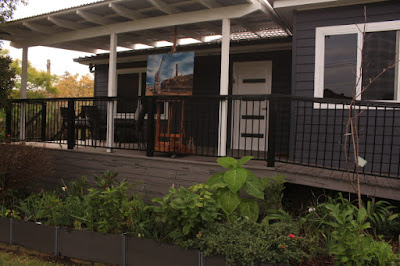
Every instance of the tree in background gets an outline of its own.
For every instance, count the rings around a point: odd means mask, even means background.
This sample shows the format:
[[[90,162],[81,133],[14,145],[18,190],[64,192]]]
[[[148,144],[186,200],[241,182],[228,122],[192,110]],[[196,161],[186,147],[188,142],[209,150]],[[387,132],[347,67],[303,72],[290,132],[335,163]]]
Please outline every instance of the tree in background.
[[[1,24],[10,19],[11,19],[16,8],[16,6],[20,3],[25,4],[28,2],[24,0],[0,0],[0,24]]]
[[[81,76],[78,74],[73,75],[66,71],[65,74],[59,77],[58,81],[55,85],[58,91],[57,97],[93,97],[94,93],[94,84],[92,76],[88,74]]]
[[[28,98],[41,98],[56,97],[58,93],[57,89],[54,85],[57,81],[58,77],[56,75],[52,75],[43,70],[39,70],[35,68],[28,62],[28,75],[27,94]],[[22,64],[21,60],[17,59],[12,62],[11,65],[17,75],[15,81],[15,90],[13,90],[12,97],[15,98],[20,98],[21,78],[22,68]]]
[[[0,49],[0,110],[4,108],[14,86],[15,70],[11,67],[12,61],[12,59],[7,55],[7,51],[3,50]]]

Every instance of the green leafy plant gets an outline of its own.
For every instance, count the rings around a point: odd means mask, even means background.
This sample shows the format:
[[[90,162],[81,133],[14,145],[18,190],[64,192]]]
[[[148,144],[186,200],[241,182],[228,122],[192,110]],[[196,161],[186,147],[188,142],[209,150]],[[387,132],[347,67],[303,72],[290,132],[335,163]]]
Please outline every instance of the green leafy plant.
[[[169,193],[162,198],[157,198],[152,201],[159,204],[158,206],[151,207],[156,216],[156,222],[159,223],[159,239],[167,238],[173,241],[194,237],[198,232],[204,228],[207,223],[212,223],[219,219],[220,214],[219,213],[220,208],[218,202],[213,198],[213,194],[208,185],[198,184],[188,189],[181,187],[178,189],[170,188]]]
[[[256,221],[259,215],[259,208],[256,199],[264,199],[264,186],[260,179],[249,170],[243,167],[244,164],[254,157],[247,156],[237,160],[231,157],[223,157],[217,159],[218,164],[229,170],[223,173],[217,173],[207,180],[206,184],[216,191],[216,195],[219,203],[222,209],[228,218],[235,210],[239,209],[242,216],[248,216],[251,220]],[[242,198],[240,194],[241,191],[245,191],[248,195],[254,198]]]
[[[368,217],[367,210],[364,208],[358,209],[356,206],[347,204],[343,206],[339,203],[335,204],[328,204],[324,205],[329,211],[329,216],[331,220],[325,223],[330,226],[332,230],[328,237],[327,245],[330,253],[335,256],[336,264],[363,265],[389,265],[397,259],[389,244],[383,241],[375,241],[365,230],[371,227],[370,222],[366,222]]]
[[[198,235],[194,241],[187,241],[182,245],[185,247],[192,247],[199,248],[207,256],[221,255],[225,257],[227,265],[253,265],[257,262],[292,263],[296,264],[302,260],[305,260],[315,255],[318,251],[315,239],[298,235],[299,231],[298,226],[294,223],[275,223],[271,225],[263,225],[250,220],[246,218],[233,219],[231,223],[216,223],[209,226]]]
[[[264,190],[265,198],[264,202],[266,206],[267,209],[282,209],[282,202],[284,194],[283,193],[285,189],[285,185],[286,181],[284,176],[282,175],[277,174],[271,178],[267,177],[262,178],[261,180],[264,186]]]

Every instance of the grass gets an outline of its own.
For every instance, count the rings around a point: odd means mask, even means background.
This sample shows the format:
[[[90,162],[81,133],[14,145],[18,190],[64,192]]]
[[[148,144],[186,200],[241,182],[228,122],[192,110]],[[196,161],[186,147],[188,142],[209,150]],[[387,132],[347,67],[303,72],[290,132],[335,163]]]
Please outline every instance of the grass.
[[[53,258],[49,257],[41,257],[22,253],[18,253],[11,251],[4,250],[0,250],[0,265],[14,266],[29,266],[44,266],[65,265],[74,265],[70,263],[60,263],[48,261],[48,260]]]

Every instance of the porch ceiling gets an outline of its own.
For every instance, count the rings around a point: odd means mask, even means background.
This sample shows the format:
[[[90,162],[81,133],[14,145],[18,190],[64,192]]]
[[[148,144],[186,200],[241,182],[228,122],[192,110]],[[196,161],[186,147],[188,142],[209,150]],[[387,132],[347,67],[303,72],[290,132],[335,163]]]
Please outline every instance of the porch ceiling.
[[[174,38],[174,26],[177,25],[177,39],[191,38],[203,42],[207,41],[206,36],[221,34],[221,20],[225,18],[231,18],[231,39],[235,40],[246,39],[259,39],[288,36],[291,32],[279,18],[267,0],[106,0],[90,4],[9,22],[0,31],[0,39],[10,40],[13,46],[19,48],[33,46],[46,46],[95,53],[98,49],[109,50],[109,34],[118,33],[118,46],[124,48],[135,49],[137,43],[153,46],[159,41],[167,41],[172,42]]]

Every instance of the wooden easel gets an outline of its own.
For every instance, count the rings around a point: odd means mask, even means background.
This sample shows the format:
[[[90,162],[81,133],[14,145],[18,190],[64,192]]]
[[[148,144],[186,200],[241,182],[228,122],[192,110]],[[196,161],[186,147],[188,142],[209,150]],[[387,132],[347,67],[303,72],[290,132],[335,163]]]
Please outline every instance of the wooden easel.
[[[157,116],[156,127],[155,146],[153,150],[163,152],[170,152],[173,154],[185,154],[194,153],[190,146],[186,144],[186,136],[184,126],[185,103],[184,100],[175,100],[168,102],[168,110],[167,131],[162,133],[161,117],[161,113],[162,101],[157,101]],[[172,128],[173,119],[175,115],[175,105],[181,102],[181,114],[179,126],[179,133],[175,133],[171,132]],[[177,29],[176,25],[174,31],[174,43],[172,49],[172,53],[176,53]]]

